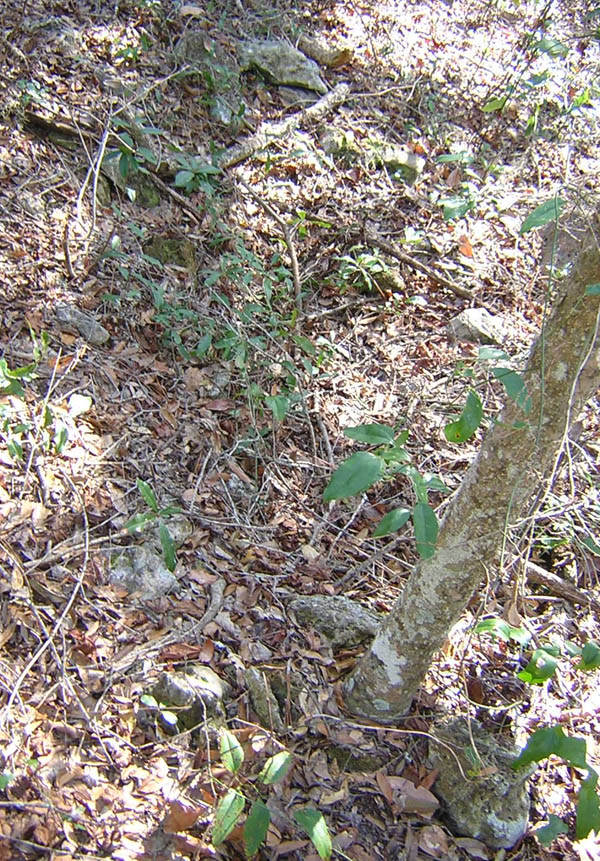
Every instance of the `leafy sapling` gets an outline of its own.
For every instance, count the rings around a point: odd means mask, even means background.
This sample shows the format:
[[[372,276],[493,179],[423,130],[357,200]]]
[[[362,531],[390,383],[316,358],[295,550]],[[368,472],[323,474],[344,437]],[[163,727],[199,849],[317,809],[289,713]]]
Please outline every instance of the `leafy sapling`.
[[[511,766],[516,769],[547,759],[551,756],[558,756],[574,768],[585,771],[586,775],[581,781],[577,797],[575,831],[577,840],[585,839],[592,831],[600,832],[600,804],[597,791],[598,775],[587,760],[586,740],[582,738],[568,737],[559,724],[540,728],[531,735],[523,749]],[[542,685],[554,676],[559,669],[561,660],[577,658],[576,670],[589,672],[600,668],[600,647],[593,641],[588,641],[582,646],[569,641],[544,645],[534,650],[526,666],[517,673],[518,678],[529,684]],[[522,627],[517,628],[496,617],[488,617],[477,624],[475,632],[481,634],[487,633],[506,642],[513,641],[523,648],[532,636]],[[557,836],[568,831],[566,824],[557,816],[550,814],[546,825],[534,832],[542,845],[549,845]]]
[[[125,524],[125,528],[132,534],[142,531],[148,524],[158,521],[159,531],[159,536],[163,553],[165,564],[169,571],[173,572],[177,564],[175,542],[165,522],[168,517],[181,512],[177,506],[168,506],[159,508],[155,493],[148,483],[138,478],[136,483],[138,490],[149,510],[135,515]]]
[[[435,513],[428,503],[428,491],[446,492],[447,488],[440,479],[430,473],[421,474],[410,462],[410,456],[404,447],[409,435],[409,431],[403,431],[397,435],[395,429],[379,423],[372,423],[344,429],[344,435],[358,442],[378,446],[373,452],[364,451],[353,454],[337,468],[323,494],[324,502],[349,497],[368,490],[379,481],[391,478],[395,474],[405,474],[412,483],[416,501],[412,509],[404,508],[395,509],[384,516],[372,536],[382,537],[398,530],[412,518],[418,554],[426,560],[434,554],[438,531],[438,523]]]
[[[267,758],[257,778],[251,782],[242,774],[245,757],[244,750],[235,734],[224,728],[221,732],[220,747],[222,763],[235,779],[235,785],[229,788],[216,806],[212,829],[212,843],[216,848],[227,839],[244,813],[247,804],[250,800],[250,808],[243,827],[244,853],[247,859],[253,858],[266,838],[271,819],[271,813],[266,803],[258,796],[256,786],[260,784],[266,788],[284,779],[293,764],[293,757],[288,751],[283,750]],[[326,861],[331,857],[333,849],[332,842],[324,817],[319,811],[307,807],[294,810],[294,819],[307,833],[320,857]],[[246,795],[246,786],[253,797],[251,801]]]

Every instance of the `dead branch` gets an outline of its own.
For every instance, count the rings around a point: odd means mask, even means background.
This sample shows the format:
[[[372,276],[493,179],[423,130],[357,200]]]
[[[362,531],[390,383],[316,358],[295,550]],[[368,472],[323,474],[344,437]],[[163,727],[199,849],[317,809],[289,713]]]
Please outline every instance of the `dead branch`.
[[[282,121],[262,124],[257,131],[246,140],[225,152],[219,160],[219,166],[225,169],[229,168],[254,155],[258,150],[263,149],[272,141],[281,138],[305,124],[313,124],[321,120],[334,109],[344,102],[350,91],[349,84],[341,83],[314,104]]]
[[[367,243],[375,246],[413,269],[426,275],[430,280],[439,285],[448,288],[457,295],[463,298],[474,300],[474,294],[470,290],[459,285],[453,281],[439,274],[430,266],[416,259],[393,244],[384,239],[374,232],[370,230],[366,230],[364,236]]]

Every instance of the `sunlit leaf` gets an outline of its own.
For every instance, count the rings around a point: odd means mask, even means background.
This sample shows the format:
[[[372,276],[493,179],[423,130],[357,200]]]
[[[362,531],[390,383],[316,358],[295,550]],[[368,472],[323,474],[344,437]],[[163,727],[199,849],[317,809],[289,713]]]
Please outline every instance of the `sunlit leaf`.
[[[251,809],[244,826],[244,841],[246,857],[251,858],[255,855],[267,834],[268,828],[270,821],[270,812],[267,806],[261,800],[257,800],[252,803]]]
[[[504,620],[497,617],[490,617],[480,621],[475,628],[475,633],[479,634],[488,633],[505,641],[515,641],[521,645],[525,645],[531,640],[531,635],[522,627],[514,627]]]
[[[555,647],[545,647],[536,649],[526,667],[517,674],[519,679],[531,684],[541,684],[554,675],[560,654],[559,650]]]
[[[283,779],[288,772],[293,762],[293,756],[287,751],[283,751],[269,757],[258,777],[259,781],[267,785],[270,785]]]
[[[456,443],[464,442],[472,436],[481,424],[483,413],[482,403],[478,395],[474,392],[470,391],[467,396],[466,404],[458,420],[446,425],[444,429],[445,436],[448,441]]]
[[[412,514],[417,550],[422,559],[429,559],[434,555],[438,532],[438,522],[434,511],[427,503],[419,502],[414,505]]]
[[[541,53],[545,53],[552,57],[566,57],[569,52],[569,47],[553,38],[545,37],[533,44],[533,48]]]
[[[226,793],[216,808],[212,831],[212,843],[216,846],[223,842],[231,832],[235,826],[237,821],[242,813],[245,805],[245,799],[241,794],[232,789]]]
[[[543,226],[550,222],[558,220],[561,212],[565,205],[565,201],[560,198],[556,197],[543,203],[527,216],[522,225],[519,232],[523,234],[535,228]]]
[[[507,100],[506,96],[489,99],[483,107],[482,111],[486,113],[503,110]]]
[[[332,852],[332,841],[323,815],[317,810],[310,808],[306,808],[294,811],[294,817],[298,823],[308,834],[319,855],[323,859],[330,859]]]
[[[323,496],[324,502],[349,497],[368,489],[380,479],[384,464],[383,459],[368,452],[358,452],[351,456],[337,468],[325,490]]]
[[[478,356],[478,361],[485,361],[492,360],[497,361],[508,361],[509,358],[505,351],[500,348],[488,345],[484,345],[479,347]]]
[[[242,746],[236,736],[227,729],[221,730],[220,745],[220,751],[222,760],[226,768],[233,774],[237,773],[244,761],[244,754]]]

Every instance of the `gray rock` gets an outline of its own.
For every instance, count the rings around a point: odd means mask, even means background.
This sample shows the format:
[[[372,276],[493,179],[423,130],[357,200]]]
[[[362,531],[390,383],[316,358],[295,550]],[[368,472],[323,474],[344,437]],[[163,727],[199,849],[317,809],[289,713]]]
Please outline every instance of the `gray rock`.
[[[125,194],[134,202],[143,208],[148,209],[154,208],[160,204],[161,200],[160,194],[155,184],[149,175],[140,172],[136,173],[131,172],[124,178],[121,174],[119,168],[119,158],[104,158],[100,168],[103,174],[115,187]]]
[[[281,715],[278,702],[272,691],[267,675],[253,666],[245,670],[244,675],[249,692],[253,707],[262,726],[266,729],[279,733],[283,732],[285,728]]]
[[[401,179],[410,184],[414,183],[418,177],[423,171],[426,162],[424,158],[416,154],[411,150],[402,146],[391,144],[385,144],[378,153],[376,161],[381,165],[385,167],[392,176],[397,179]]]
[[[57,321],[61,329],[70,333],[79,335],[94,346],[100,346],[106,343],[110,339],[110,334],[102,325],[97,322],[91,314],[79,310],[70,304],[61,304],[56,307],[55,312]]]
[[[285,42],[273,40],[246,42],[240,46],[239,53],[240,68],[245,71],[255,68],[275,84],[293,87],[302,87],[316,92],[322,95],[327,92],[327,88],[320,76],[318,65],[298,50]]]
[[[298,597],[292,600],[289,605],[301,623],[312,627],[327,638],[334,649],[354,646],[373,638],[381,622],[380,616],[368,610],[360,604],[342,596],[327,596],[315,595]]]
[[[449,322],[448,329],[455,338],[461,341],[476,343],[503,345],[507,336],[506,324],[500,317],[492,315],[483,308],[469,308],[461,312]]]
[[[151,542],[145,544],[133,546],[111,559],[110,565],[109,582],[114,585],[121,586],[131,593],[139,593],[139,597],[145,601],[153,600],[166,594],[177,585],[177,578],[167,569],[162,555]]]
[[[127,589],[131,593],[139,593],[139,597],[145,601],[153,600],[166,594],[177,586],[177,578],[166,566],[161,545],[158,521],[154,521],[151,527],[146,525],[145,540],[143,544],[133,545],[111,559],[110,564],[109,582]],[[192,533],[192,524],[180,514],[171,514],[165,524],[176,547],[181,546]],[[140,527],[139,531],[143,531],[144,527]]]
[[[227,126],[234,126],[238,125],[246,107],[242,96],[240,80],[240,70],[235,60],[227,54],[225,50],[205,32],[187,32],[179,41],[175,48],[175,53],[177,57],[195,67],[201,71],[208,89],[208,97],[211,115],[218,121]]]
[[[478,839],[493,849],[512,848],[527,830],[530,805],[528,790],[528,779],[535,767],[514,771],[510,765],[518,753],[511,741],[486,732],[475,719],[469,725],[464,718],[444,720],[434,727],[433,736],[447,746],[432,742],[430,749],[431,766],[440,772],[433,790],[443,803],[445,813],[454,831],[458,834]],[[458,757],[465,776],[460,771],[456,758]]]
[[[190,729],[197,726],[202,726],[209,722],[214,726],[225,726],[225,711],[222,699],[229,694],[229,685],[225,682],[211,669],[203,665],[194,665],[183,671],[163,672],[151,692],[157,702],[174,711],[178,717],[178,726],[183,729]]]

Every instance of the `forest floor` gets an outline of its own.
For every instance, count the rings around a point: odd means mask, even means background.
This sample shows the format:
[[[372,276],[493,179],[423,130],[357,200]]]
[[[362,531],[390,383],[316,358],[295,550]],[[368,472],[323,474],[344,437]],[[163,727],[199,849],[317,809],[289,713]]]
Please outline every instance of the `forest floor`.
[[[600,685],[565,657],[553,679],[536,687],[516,678],[531,653],[471,630],[481,617],[499,617],[531,631],[536,645],[598,640],[600,502],[598,477],[600,414],[597,401],[588,405],[541,510],[508,534],[501,567],[491,574],[437,658],[408,719],[393,729],[358,720],[345,711],[340,685],[365,646],[337,649],[288,609],[292,595],[345,595],[378,614],[389,611],[418,559],[410,525],[381,540],[371,534],[384,513],[415,501],[408,477],[399,474],[352,499],[326,503],[322,493],[334,469],[359,446],[342,431],[373,421],[409,431],[406,447],[417,469],[440,477],[449,493],[430,492],[429,500],[441,517],[504,398],[474,344],[455,340],[447,325],[464,308],[483,307],[506,322],[502,348],[519,367],[543,320],[549,292],[540,231],[519,232],[525,217],[555,195],[582,201],[600,176],[598,45],[586,4],[443,2],[233,2],[179,6],[168,1],[6,0],[0,25],[0,615],[0,859],[164,859],[244,857],[239,827],[215,848],[214,808],[230,786],[254,800],[266,756],[289,750],[294,763],[284,780],[264,790],[272,821],[259,857],[310,859],[318,855],[291,813],[307,805],[323,813],[338,858],[600,858],[597,840],[575,841],[574,804],[581,774],[557,759],[541,764],[531,781],[531,832],[514,849],[497,851],[451,833],[438,808],[427,746],[436,716],[461,712],[524,743],[529,733],[552,722],[587,740],[589,761],[598,764]],[[246,761],[236,776],[226,771],[208,727],[172,734],[146,706],[162,671],[203,664],[227,682],[226,725],[242,746]],[[315,121],[287,103],[290,95],[253,71],[230,83],[241,38],[291,40],[320,36],[336,57],[319,70],[329,92],[343,93]],[[133,518],[163,521],[162,550],[175,578],[167,593],[146,599],[110,578],[116,554],[149,538],[126,527]],[[449,444],[443,427],[459,414],[472,387],[485,403],[485,421],[469,443]],[[260,722],[247,669],[271,680],[279,719]],[[381,162],[387,144],[406,147],[418,170],[394,176]],[[573,587],[582,603],[527,579],[529,561]],[[544,849],[532,831],[551,814],[566,818],[569,830]],[[204,53],[200,70],[180,53],[182,35],[196,34]],[[63,308],[73,306],[102,326],[84,334]],[[255,132],[286,119],[291,127],[256,143]],[[156,199],[144,207],[139,176],[147,170]],[[221,88],[235,104],[228,123],[219,118]],[[117,172],[110,185],[97,166],[110,155]],[[533,51],[531,38],[559,40]],[[185,526],[180,541],[170,544],[177,522]],[[503,111],[489,103],[507,97]]]

